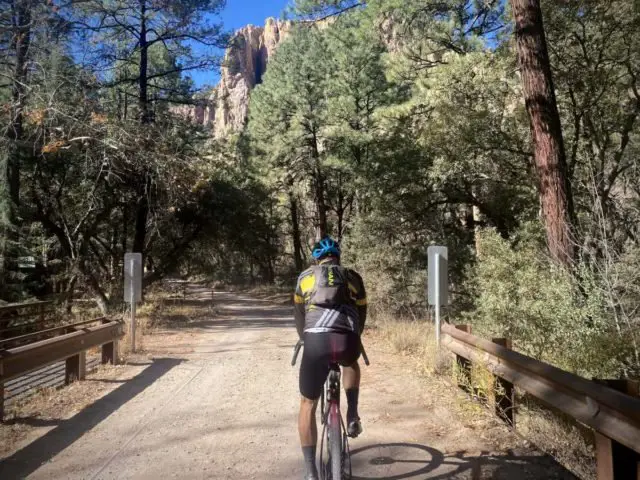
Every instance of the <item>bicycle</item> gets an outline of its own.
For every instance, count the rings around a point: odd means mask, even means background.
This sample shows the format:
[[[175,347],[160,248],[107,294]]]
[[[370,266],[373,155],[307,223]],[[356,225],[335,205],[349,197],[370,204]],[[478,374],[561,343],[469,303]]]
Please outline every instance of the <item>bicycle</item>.
[[[333,362],[330,366],[330,371],[321,396],[321,421],[323,428],[320,450],[320,474],[321,480],[348,480],[352,476],[350,452],[345,425],[340,412],[340,382],[341,374],[340,365]],[[301,339],[295,346],[291,365],[295,366],[300,351],[304,344]],[[361,353],[366,366],[371,365],[363,346],[361,344]],[[323,461],[324,449],[327,445],[327,462]]]

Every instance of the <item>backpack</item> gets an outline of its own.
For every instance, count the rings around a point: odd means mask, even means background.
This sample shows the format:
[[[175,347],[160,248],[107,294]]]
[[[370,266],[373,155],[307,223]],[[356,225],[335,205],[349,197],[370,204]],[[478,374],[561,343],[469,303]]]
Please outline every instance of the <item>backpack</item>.
[[[349,270],[339,265],[328,264],[330,265],[318,265],[313,267],[315,279],[315,284],[309,300],[310,304],[325,308],[330,308],[341,305],[355,305],[355,301],[352,296],[349,285]]]

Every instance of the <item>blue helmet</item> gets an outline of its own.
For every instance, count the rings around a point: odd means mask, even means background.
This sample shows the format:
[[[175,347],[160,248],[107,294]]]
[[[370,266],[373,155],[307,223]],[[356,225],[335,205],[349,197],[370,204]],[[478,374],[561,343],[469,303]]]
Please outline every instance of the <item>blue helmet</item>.
[[[314,259],[319,260],[327,256],[334,256],[339,257],[341,253],[339,244],[329,236],[326,236],[314,245],[312,255]]]

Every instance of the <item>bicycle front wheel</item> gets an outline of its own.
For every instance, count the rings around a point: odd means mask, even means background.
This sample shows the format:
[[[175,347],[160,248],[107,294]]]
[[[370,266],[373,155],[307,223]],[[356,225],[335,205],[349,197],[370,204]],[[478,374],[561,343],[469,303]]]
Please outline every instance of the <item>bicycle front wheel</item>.
[[[328,435],[328,444],[331,472],[331,480],[343,480],[342,471],[343,449],[342,451],[343,444],[340,415],[336,404],[332,404],[329,413],[329,423],[327,431]]]

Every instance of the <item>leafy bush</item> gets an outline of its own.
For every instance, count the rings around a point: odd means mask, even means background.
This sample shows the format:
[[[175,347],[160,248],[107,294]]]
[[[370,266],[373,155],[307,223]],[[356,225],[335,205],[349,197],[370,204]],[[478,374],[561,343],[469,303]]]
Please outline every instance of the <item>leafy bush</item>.
[[[529,224],[522,232],[513,246],[492,230],[486,230],[480,233],[481,254],[475,267],[472,287],[476,295],[476,309],[467,315],[479,333],[485,336],[497,336],[513,338],[514,348],[526,354],[584,376],[610,377],[620,374],[622,364],[620,342],[624,341],[616,332],[602,295],[602,291],[597,287],[598,279],[588,271],[580,271],[580,281],[566,271],[555,266],[547,257],[538,231]]]

